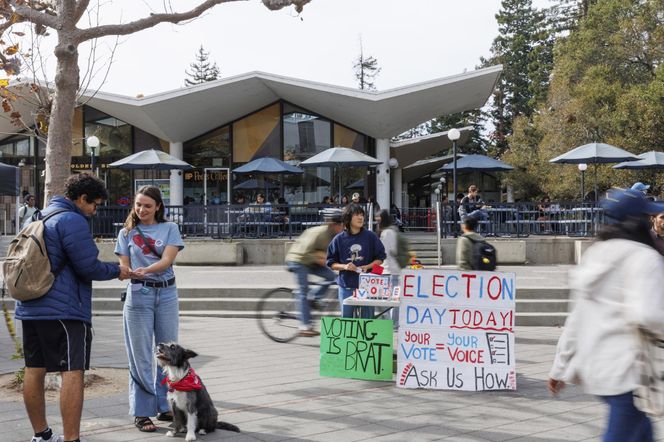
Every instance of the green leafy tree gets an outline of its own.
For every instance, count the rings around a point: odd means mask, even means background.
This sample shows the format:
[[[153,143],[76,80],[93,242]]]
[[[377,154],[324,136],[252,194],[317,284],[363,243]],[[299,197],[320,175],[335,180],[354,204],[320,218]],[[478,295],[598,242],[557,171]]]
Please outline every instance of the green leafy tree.
[[[426,125],[427,129],[427,133],[435,133],[444,132],[454,128],[468,127],[469,126],[473,127],[468,142],[458,148],[459,152],[467,154],[471,154],[475,153],[482,154],[486,154],[488,143],[482,132],[483,128],[482,115],[481,110],[472,110],[439,117],[429,121]],[[443,155],[452,154],[451,150],[450,152],[441,152]]]
[[[500,12],[495,16],[499,26],[499,35],[495,38],[491,48],[492,57],[480,60],[483,67],[502,63],[503,71],[493,94],[488,114],[489,123],[493,128],[491,140],[495,154],[500,155],[508,148],[508,136],[512,134],[513,120],[520,116],[528,117],[533,113],[537,102],[545,99],[553,60],[552,52],[553,39],[544,13],[533,8],[531,0],[502,0]]]
[[[185,70],[186,75],[190,78],[185,78],[185,86],[191,86],[207,82],[217,80],[220,74],[220,71],[216,63],[217,62],[211,64],[209,60],[209,52],[205,51],[202,44],[195,56],[195,61],[190,64],[190,70]]]
[[[664,29],[661,22],[664,15],[664,1],[599,0],[590,4],[587,15],[567,38],[558,41],[555,49],[556,59],[546,104],[538,106],[538,116],[532,120],[533,130],[518,127],[510,141],[515,156],[528,145],[538,151],[534,154],[539,161],[532,161],[524,166],[529,175],[539,177],[540,189],[556,198],[578,197],[578,169],[571,165],[546,164],[548,160],[582,144],[595,141],[608,143],[635,153],[661,149],[664,139]],[[599,165],[597,173],[600,190],[615,186],[627,186],[641,178],[659,187],[651,172],[630,172],[613,170],[610,165]],[[594,168],[591,164],[586,174],[593,182]]]

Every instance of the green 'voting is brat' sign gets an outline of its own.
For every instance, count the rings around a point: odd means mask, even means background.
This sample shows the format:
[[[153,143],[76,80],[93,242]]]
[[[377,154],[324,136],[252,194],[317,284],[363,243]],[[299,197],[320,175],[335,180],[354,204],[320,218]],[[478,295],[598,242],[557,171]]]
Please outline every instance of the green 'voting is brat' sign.
[[[392,380],[393,326],[391,320],[342,318],[323,317],[321,331],[321,344],[320,375],[325,376],[372,380]]]

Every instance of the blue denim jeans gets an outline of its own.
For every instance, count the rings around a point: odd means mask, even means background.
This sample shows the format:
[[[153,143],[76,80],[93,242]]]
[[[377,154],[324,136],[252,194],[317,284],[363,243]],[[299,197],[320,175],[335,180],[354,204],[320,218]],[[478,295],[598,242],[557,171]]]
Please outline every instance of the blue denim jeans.
[[[178,300],[177,290],[175,286],[164,288],[151,288],[136,284],[130,284],[127,291],[127,295],[123,311],[124,334],[129,366],[129,414],[133,416],[155,416],[157,413],[171,411],[166,397],[167,389],[161,382],[164,376],[160,367],[156,367],[155,350],[155,344],[164,342],[177,341],[179,317]]]
[[[609,406],[609,416],[607,428],[603,441],[606,442],[653,442],[653,431],[651,422],[648,416],[643,412],[637,409],[634,405],[632,392],[628,392],[620,395],[610,396],[600,396]]]
[[[352,318],[354,310],[359,310],[359,318],[366,319],[372,319],[374,315],[374,307],[359,307],[349,306],[343,305],[343,300],[353,295],[354,288],[347,288],[339,287],[338,293],[339,295],[339,302],[341,309],[341,316],[345,318]]]
[[[303,326],[307,328],[311,327],[311,317],[309,301],[323,298],[328,287],[327,285],[321,285],[310,291],[308,275],[312,274],[322,278],[326,281],[333,281],[336,277],[336,273],[326,266],[317,266],[309,267],[289,260],[286,264],[290,271],[294,273],[298,287],[297,292],[299,303],[301,316],[300,318]]]

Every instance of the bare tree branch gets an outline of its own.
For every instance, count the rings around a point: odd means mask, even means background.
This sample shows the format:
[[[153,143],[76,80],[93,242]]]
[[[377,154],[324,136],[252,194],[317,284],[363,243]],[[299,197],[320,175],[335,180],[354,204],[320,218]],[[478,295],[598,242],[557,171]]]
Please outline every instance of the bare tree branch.
[[[199,16],[212,7],[216,5],[229,2],[246,1],[248,0],[206,0],[195,8],[183,13],[163,14],[152,14],[148,17],[124,24],[110,25],[104,25],[93,28],[79,30],[76,32],[75,41],[82,42],[91,39],[111,35],[128,35],[154,26],[163,22],[177,23],[195,18]]]
[[[8,13],[11,14],[13,13],[23,18],[23,21],[27,21],[39,25],[52,28],[57,30],[60,26],[60,21],[57,16],[47,13],[47,9],[41,10],[32,6],[27,6],[23,4],[18,5],[16,1],[12,1],[8,4],[13,5],[13,10],[5,8],[0,8],[0,12],[4,14]]]
[[[85,12],[90,2],[90,0],[79,0],[76,5],[75,8],[74,19],[75,17],[75,23],[79,23],[78,22]]]

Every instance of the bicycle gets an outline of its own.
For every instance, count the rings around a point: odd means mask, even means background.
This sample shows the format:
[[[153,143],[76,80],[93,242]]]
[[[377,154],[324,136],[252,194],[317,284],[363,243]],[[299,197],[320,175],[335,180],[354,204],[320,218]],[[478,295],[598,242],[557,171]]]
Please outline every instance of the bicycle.
[[[269,291],[263,294],[257,306],[258,318],[258,325],[263,334],[275,342],[284,343],[290,342],[298,336],[301,324],[299,302],[295,289],[280,287]],[[336,291],[327,290],[324,297],[311,302],[312,321],[318,322],[322,316],[339,315],[339,305]],[[321,286],[331,287],[336,285],[335,281],[309,282],[310,288]]]

